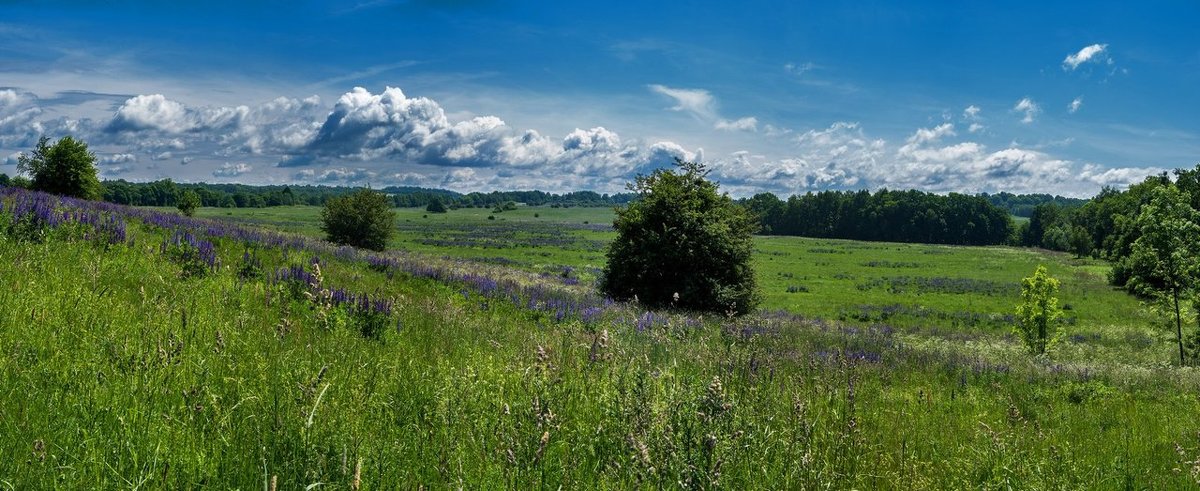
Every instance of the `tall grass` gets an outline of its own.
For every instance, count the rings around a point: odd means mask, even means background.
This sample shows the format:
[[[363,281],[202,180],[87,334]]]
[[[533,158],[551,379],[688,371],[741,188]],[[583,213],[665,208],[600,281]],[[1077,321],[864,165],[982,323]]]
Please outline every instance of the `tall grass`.
[[[323,488],[468,488],[1073,489],[1184,489],[1198,485],[1191,464],[1199,455],[1197,374],[1191,369],[1131,365],[1100,351],[1079,362],[1029,359],[996,339],[966,340],[914,335],[888,326],[849,325],[777,311],[740,319],[696,318],[680,312],[645,313],[633,305],[590,302],[586,287],[494,266],[409,254],[388,255],[389,265],[317,242],[231,232],[218,223],[152,216],[142,211],[54,201],[55,210],[89,210],[127,223],[123,240],[96,240],[90,226],[47,228],[32,237],[11,234],[13,193],[9,192],[0,211],[0,449],[0,488],[170,489]],[[181,230],[213,244],[215,268],[198,275],[159,248]],[[338,289],[392,302],[384,330],[365,336],[354,308],[322,295]],[[300,285],[278,280],[279,269],[297,267],[308,275]]]

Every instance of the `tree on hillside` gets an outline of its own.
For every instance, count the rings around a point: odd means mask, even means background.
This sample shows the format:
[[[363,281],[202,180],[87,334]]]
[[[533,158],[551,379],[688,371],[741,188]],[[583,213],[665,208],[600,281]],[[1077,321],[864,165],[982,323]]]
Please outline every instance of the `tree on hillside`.
[[[1078,225],[1071,228],[1069,239],[1070,245],[1070,251],[1074,253],[1079,259],[1091,255],[1092,251],[1092,246],[1093,240],[1085,227]]]
[[[1042,355],[1052,346],[1059,336],[1057,320],[1061,315],[1061,310],[1058,305],[1058,300],[1055,296],[1059,288],[1059,281],[1048,274],[1045,267],[1039,265],[1033,276],[1022,279],[1022,303],[1017,306],[1017,332],[1022,338],[1030,352],[1036,355]]]
[[[33,189],[66,196],[71,196],[86,199],[100,199],[102,194],[95,164],[96,157],[82,140],[77,140],[70,136],[63,137],[53,144],[49,144],[49,138],[42,136],[33,151],[28,154],[21,154],[18,158],[17,170],[30,176]]]
[[[177,203],[177,208],[185,215],[190,217],[194,215],[196,209],[201,206],[201,200],[199,195],[193,190],[190,189],[183,192],[179,197]]]
[[[678,171],[659,169],[648,175],[639,175],[629,187],[640,197],[625,208],[617,208],[614,226],[618,235],[610,245],[600,287],[603,293],[617,299],[636,299],[651,307],[674,307],[723,313],[746,314],[758,304],[759,296],[751,263],[753,248],[751,237],[757,227],[754,217],[726,195],[718,194],[718,185],[707,179],[708,171],[703,164],[676,160]]]
[[[1200,276],[1200,212],[1190,206],[1191,196],[1172,185],[1158,187],[1153,191],[1150,203],[1143,207],[1136,221],[1141,234],[1134,243],[1126,264],[1130,275],[1129,281],[1134,291],[1143,294],[1157,297],[1173,310],[1181,365],[1185,362],[1185,356],[1180,298],[1187,298],[1187,293],[1195,289]]]
[[[1047,203],[1035,206],[1028,223],[1028,227],[1021,238],[1021,245],[1032,247],[1043,247],[1052,249],[1063,243],[1058,239],[1065,239],[1065,233],[1050,234],[1051,231],[1065,223],[1066,217],[1061,207],[1053,203]],[[1050,240],[1045,239],[1048,234],[1052,235]],[[1061,248],[1055,250],[1066,250]]]
[[[395,214],[390,208],[390,202],[384,194],[368,189],[362,189],[351,194],[330,199],[326,202],[321,214],[321,228],[326,234],[328,240],[335,243],[379,251],[385,248],[394,228]]]
[[[426,211],[432,213],[446,213],[447,210],[441,199],[435,196],[436,197],[431,197],[429,202],[426,207]]]

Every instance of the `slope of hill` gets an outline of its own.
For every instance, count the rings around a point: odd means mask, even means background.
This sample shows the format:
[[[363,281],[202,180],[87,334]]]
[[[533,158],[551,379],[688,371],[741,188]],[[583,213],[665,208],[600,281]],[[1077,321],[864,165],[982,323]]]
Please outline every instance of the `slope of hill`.
[[[359,488],[431,487],[592,488],[666,487],[793,488],[1097,488],[1121,483],[1138,488],[1183,488],[1196,482],[1185,469],[1200,451],[1195,424],[1183,416],[1200,410],[1193,371],[1127,363],[1102,344],[1089,345],[1089,361],[1030,360],[999,337],[935,337],[878,324],[866,328],[775,311],[740,319],[696,318],[682,312],[645,312],[632,305],[608,302],[567,278],[413,252],[367,253],[296,235],[142,209],[64,199],[5,188],[0,197],[0,426],[0,481],[13,488],[300,488],[314,485]],[[1115,343],[1155,343],[1135,336]]]

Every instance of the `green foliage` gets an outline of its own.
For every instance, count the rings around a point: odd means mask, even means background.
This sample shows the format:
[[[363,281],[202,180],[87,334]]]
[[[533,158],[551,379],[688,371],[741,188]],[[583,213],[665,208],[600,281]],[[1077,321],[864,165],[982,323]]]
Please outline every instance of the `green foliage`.
[[[750,312],[760,300],[751,261],[753,250],[752,233],[758,228],[753,218],[743,207],[738,206],[726,195],[717,194],[718,185],[706,178],[707,171],[702,164],[678,161],[679,172],[661,169],[647,176],[639,176],[630,188],[638,193],[639,199],[623,209],[618,209],[614,227],[618,235],[609,246],[601,287],[602,292],[616,299],[638,298],[644,304],[654,307],[678,307],[697,310],[742,314]]]
[[[1067,226],[1055,226],[1046,231],[1041,244],[1044,248],[1056,251],[1066,251],[1070,249],[1071,245],[1071,237]]]
[[[1140,236],[1133,242],[1131,254],[1123,261],[1130,272],[1129,284],[1132,289],[1144,295],[1159,297],[1169,302],[1174,315],[1180,362],[1185,363],[1185,354],[1180,299],[1195,289],[1200,275],[1200,212],[1191,207],[1191,197],[1189,193],[1179,191],[1175,186],[1169,185],[1156,188],[1152,193],[1150,203],[1143,208],[1136,221]]]
[[[193,216],[197,208],[201,206],[201,201],[199,196],[194,190],[185,190],[180,196],[176,206],[185,216]]]
[[[1092,238],[1085,227],[1078,225],[1071,228],[1069,239],[1070,251],[1080,258],[1092,255],[1093,243]]]
[[[1022,279],[1021,303],[1016,308],[1017,324],[1016,333],[1020,336],[1031,353],[1039,355],[1046,353],[1062,335],[1057,322],[1062,314],[1056,297],[1059,287],[1059,281],[1049,275],[1044,266],[1038,266],[1033,276]]]
[[[391,211],[387,197],[381,193],[368,189],[362,189],[354,193],[327,201],[321,215],[321,229],[325,232],[327,240],[335,243],[373,250],[381,251],[385,248],[394,230],[395,213]]]
[[[0,186],[9,186],[11,182],[11,181],[10,177],[6,174],[4,173],[0,173]]]
[[[969,245],[991,245],[1007,242],[1015,229],[1012,220],[1006,211],[990,203],[983,197],[952,193],[946,196],[918,191],[892,191],[884,189],[873,193],[864,190],[855,192],[825,191],[792,196],[784,201],[770,193],[761,193],[745,201],[745,205],[757,218],[765,234],[880,241]]]
[[[1068,239],[1063,229],[1067,219],[1066,214],[1059,206],[1053,203],[1046,203],[1035,207],[1030,217],[1028,228],[1024,230],[1024,234],[1021,239],[1021,245],[1033,247],[1043,247],[1048,249],[1061,251],[1066,250]]]
[[[32,189],[62,195],[94,200],[102,197],[101,186],[97,177],[94,154],[88,150],[87,144],[70,136],[63,137],[53,144],[49,144],[49,138],[42,136],[35,149],[29,154],[21,154],[18,158],[18,170],[31,176]]]
[[[432,197],[429,202],[425,209],[427,212],[434,213],[446,213],[447,209],[440,199],[436,197]]]

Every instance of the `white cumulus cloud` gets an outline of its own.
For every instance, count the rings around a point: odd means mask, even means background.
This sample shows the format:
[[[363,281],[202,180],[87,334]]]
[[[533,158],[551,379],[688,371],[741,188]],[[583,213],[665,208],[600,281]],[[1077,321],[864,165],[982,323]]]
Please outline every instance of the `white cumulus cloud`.
[[[133,154],[129,153],[122,153],[116,154],[98,156],[97,163],[103,166],[106,165],[116,165],[129,164],[137,161],[137,157]]]
[[[1108,44],[1093,44],[1080,49],[1077,53],[1069,54],[1063,61],[1063,66],[1064,70],[1074,70],[1084,63],[1095,60],[1105,59],[1105,54]]]
[[[728,120],[722,119],[717,121],[714,126],[716,129],[728,131],[747,131],[752,132],[757,131],[758,122],[756,117],[745,117],[735,120]]]
[[[1072,102],[1068,104],[1068,112],[1072,114],[1076,113],[1083,105],[1083,97],[1079,96],[1072,100]]]
[[[1040,106],[1029,97],[1026,97],[1019,100],[1013,108],[1014,112],[1022,113],[1023,115],[1021,122],[1027,124],[1032,123],[1041,110]]]
[[[225,178],[237,177],[248,173],[253,170],[253,166],[243,163],[232,163],[226,162],[211,173],[214,177]]]

